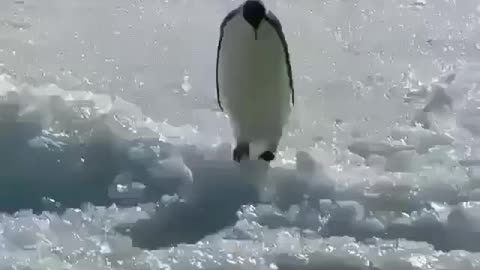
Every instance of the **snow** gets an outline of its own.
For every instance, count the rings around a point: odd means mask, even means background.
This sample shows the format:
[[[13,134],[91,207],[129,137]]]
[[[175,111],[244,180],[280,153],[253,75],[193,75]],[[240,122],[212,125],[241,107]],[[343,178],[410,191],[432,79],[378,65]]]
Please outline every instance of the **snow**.
[[[201,1],[53,0],[48,2],[0,0],[0,150],[0,269],[341,269],[480,269],[480,181],[479,107],[480,97],[480,1],[437,1],[371,0],[347,1],[313,0],[292,3],[284,0],[264,0],[282,20],[291,51],[296,90],[296,105],[277,159],[269,169],[264,162],[253,161],[237,164],[231,160],[231,132],[226,118],[216,107],[214,84],[214,65],[219,24],[224,15],[241,1]]]

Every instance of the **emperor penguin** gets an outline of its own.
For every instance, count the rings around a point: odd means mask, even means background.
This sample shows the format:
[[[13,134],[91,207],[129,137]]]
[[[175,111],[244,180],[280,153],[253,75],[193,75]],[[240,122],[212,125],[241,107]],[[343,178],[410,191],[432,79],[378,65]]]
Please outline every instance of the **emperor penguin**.
[[[265,146],[264,151],[259,154],[258,158],[268,162],[274,160],[280,140],[294,104],[294,91],[289,51],[280,21],[273,12],[267,10],[263,2],[259,0],[247,0],[241,5],[227,14],[221,24],[217,50],[216,73],[216,81],[217,99],[220,109],[227,114],[236,142],[233,152],[233,160],[239,162],[244,159],[250,159],[250,143],[259,143]]]

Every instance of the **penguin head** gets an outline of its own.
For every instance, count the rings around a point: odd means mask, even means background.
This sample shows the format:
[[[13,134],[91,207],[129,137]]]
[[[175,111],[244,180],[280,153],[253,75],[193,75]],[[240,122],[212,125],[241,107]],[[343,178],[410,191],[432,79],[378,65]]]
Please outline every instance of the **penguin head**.
[[[253,30],[257,30],[259,26],[262,21],[266,16],[266,9],[262,1],[258,0],[248,0],[244,3],[243,8],[243,18],[255,29]]]

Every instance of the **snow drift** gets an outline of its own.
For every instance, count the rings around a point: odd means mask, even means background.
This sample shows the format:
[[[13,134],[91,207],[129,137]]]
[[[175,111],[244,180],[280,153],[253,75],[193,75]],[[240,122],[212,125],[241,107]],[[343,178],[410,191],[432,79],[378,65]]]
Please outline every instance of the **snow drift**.
[[[277,161],[268,170],[263,162],[249,161],[240,166],[231,160],[231,135],[225,118],[215,106],[212,71],[219,23],[224,14],[240,2],[164,1],[52,1],[48,3],[2,0],[0,14],[0,150],[0,265],[2,269],[180,269],[203,268],[274,269],[476,269],[479,265],[479,149],[478,98],[480,79],[478,1],[308,1],[293,4],[286,1],[266,1],[282,20],[291,47],[297,94],[297,104]]]

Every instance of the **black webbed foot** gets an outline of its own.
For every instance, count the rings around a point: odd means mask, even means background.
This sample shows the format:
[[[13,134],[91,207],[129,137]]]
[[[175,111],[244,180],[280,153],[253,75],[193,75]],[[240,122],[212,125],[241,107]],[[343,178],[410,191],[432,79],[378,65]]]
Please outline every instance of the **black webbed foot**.
[[[264,160],[268,162],[270,162],[274,160],[275,158],[275,154],[271,151],[266,151],[262,153],[259,157],[259,158]]]
[[[249,150],[249,144],[245,143],[240,143],[234,148],[233,153],[233,160],[239,162],[245,157],[247,160],[249,157],[250,148]]]

